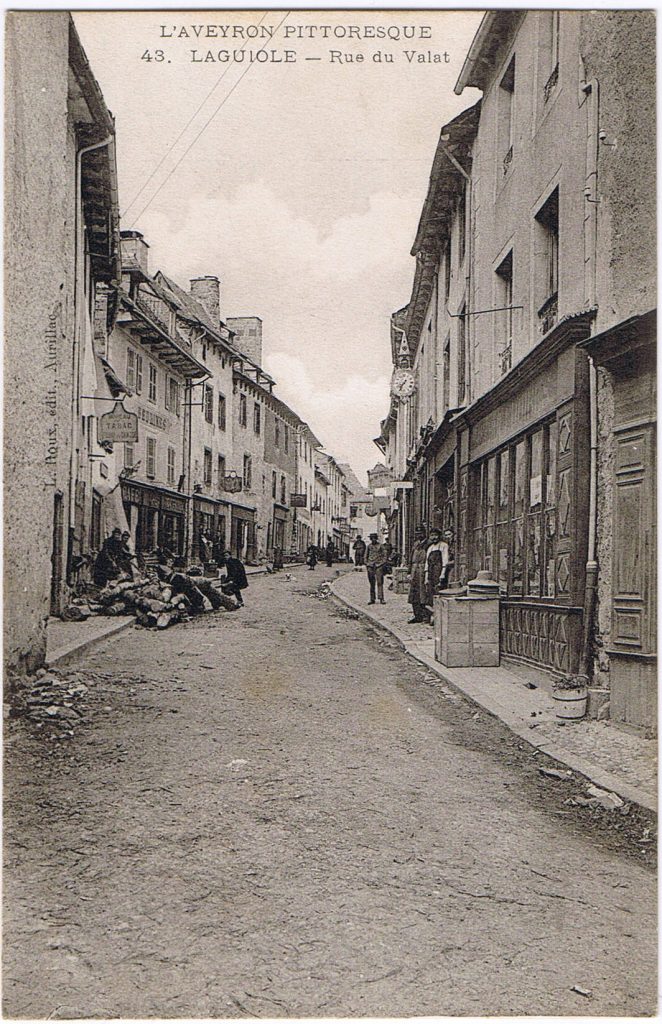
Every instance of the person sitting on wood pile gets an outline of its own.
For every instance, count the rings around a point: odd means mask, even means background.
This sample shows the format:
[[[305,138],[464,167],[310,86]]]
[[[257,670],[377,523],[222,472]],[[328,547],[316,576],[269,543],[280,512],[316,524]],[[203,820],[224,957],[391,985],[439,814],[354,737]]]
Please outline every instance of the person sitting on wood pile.
[[[248,587],[248,582],[244,566],[240,559],[232,556],[231,552],[225,551],[220,565],[226,568],[226,576],[222,577],[221,584],[224,593],[234,596],[239,607],[243,607],[244,602],[242,596],[241,591]]]

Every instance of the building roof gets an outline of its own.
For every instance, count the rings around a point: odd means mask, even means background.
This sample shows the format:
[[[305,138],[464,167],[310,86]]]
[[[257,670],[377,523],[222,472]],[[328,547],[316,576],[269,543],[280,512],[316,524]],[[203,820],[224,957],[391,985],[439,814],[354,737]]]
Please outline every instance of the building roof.
[[[485,14],[470,47],[454,89],[455,94],[460,95],[466,86],[484,89],[494,69],[497,54],[506,41],[510,40],[527,12],[521,9],[503,8],[489,11]]]
[[[208,369],[194,357],[191,351],[173,337],[145,303],[133,301],[124,290],[119,289],[120,309],[124,311],[126,319],[117,321],[119,325],[128,327],[140,336],[141,342],[152,354],[188,379],[204,379],[210,376]]]
[[[363,502],[371,502],[372,496],[367,492],[365,487],[360,482],[349,464],[345,463],[338,464],[346,479],[350,495],[353,501],[360,503]]]
[[[170,291],[182,317],[192,322],[202,324],[218,340],[228,347],[232,353],[239,355],[239,351],[233,343],[234,332],[223,323],[215,323],[207,309],[202,303],[159,270],[155,276],[156,281],[164,285]]]

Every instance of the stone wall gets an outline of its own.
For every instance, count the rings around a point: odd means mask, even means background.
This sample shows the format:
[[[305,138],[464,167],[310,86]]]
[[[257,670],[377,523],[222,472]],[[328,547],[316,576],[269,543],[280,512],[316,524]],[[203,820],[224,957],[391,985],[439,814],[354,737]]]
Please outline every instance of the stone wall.
[[[67,87],[69,16],[66,12],[23,12],[10,12],[6,19],[6,80],[5,103],[6,150],[5,235],[6,256],[5,301],[5,514],[4,518],[5,662],[9,672],[31,671],[43,662],[51,592],[54,505],[57,494],[62,511],[60,574],[64,567],[69,508],[68,473],[71,444],[71,360],[73,333],[73,258],[75,154],[67,122]]]
[[[613,464],[614,458],[613,439],[614,397],[611,377],[605,370],[597,369],[598,444],[598,473],[597,488],[599,499],[597,505],[596,549],[599,568],[597,600],[594,622],[594,659],[593,672],[594,686],[609,689],[609,658],[605,650],[610,646],[611,625],[612,549],[613,489]]]

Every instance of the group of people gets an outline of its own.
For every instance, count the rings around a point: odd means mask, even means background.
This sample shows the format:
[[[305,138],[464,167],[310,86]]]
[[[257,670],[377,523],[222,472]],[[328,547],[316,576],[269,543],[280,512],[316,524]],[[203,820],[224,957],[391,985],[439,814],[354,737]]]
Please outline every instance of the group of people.
[[[93,581],[96,586],[103,587],[106,583],[123,575],[133,575],[133,570],[136,565],[136,557],[130,549],[130,535],[127,531],[123,532],[118,526],[104,542],[95,559],[93,573]]]
[[[447,588],[452,564],[451,548],[453,540],[453,531],[433,528],[427,533],[422,527],[416,530],[410,565],[411,576],[408,601],[412,608],[410,623],[429,623],[431,619],[434,595],[440,591]],[[386,603],[384,595],[384,576],[390,574],[393,566],[399,564],[400,558],[390,542],[381,542],[377,533],[371,533],[368,546],[360,535],[353,544],[355,566],[366,567],[370,591],[369,604]]]
[[[324,558],[326,562],[327,567],[331,567],[337,558],[337,554],[335,546],[332,540],[329,540],[325,548],[321,548],[313,544],[309,545],[306,554],[306,563],[310,570],[314,570],[318,561]]]
[[[451,530],[442,531],[436,528],[430,529],[428,535],[422,527],[415,530],[415,541],[412,551],[410,567],[411,578],[408,601],[412,608],[412,616],[409,623],[430,623],[433,603],[435,593],[447,588],[452,564],[451,546],[453,541],[453,534]]]

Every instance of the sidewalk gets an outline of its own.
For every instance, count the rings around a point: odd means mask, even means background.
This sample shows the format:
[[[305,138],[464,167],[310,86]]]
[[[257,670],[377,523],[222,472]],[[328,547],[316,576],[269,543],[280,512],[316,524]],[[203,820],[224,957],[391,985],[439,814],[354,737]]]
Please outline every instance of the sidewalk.
[[[504,723],[523,740],[584,776],[599,787],[615,792],[624,799],[657,811],[656,741],[643,739],[622,730],[605,721],[583,720],[579,722],[563,723],[556,719],[552,699],[532,670],[536,689],[528,689],[526,671],[519,675],[507,668],[448,668],[435,661],[432,627],[424,624],[407,624],[412,611],[405,597],[386,590],[386,605],[368,606],[368,583],[364,572],[347,573],[332,584],[332,592],[341,601],[394,635],[408,653],[439,675],[443,680]]]

